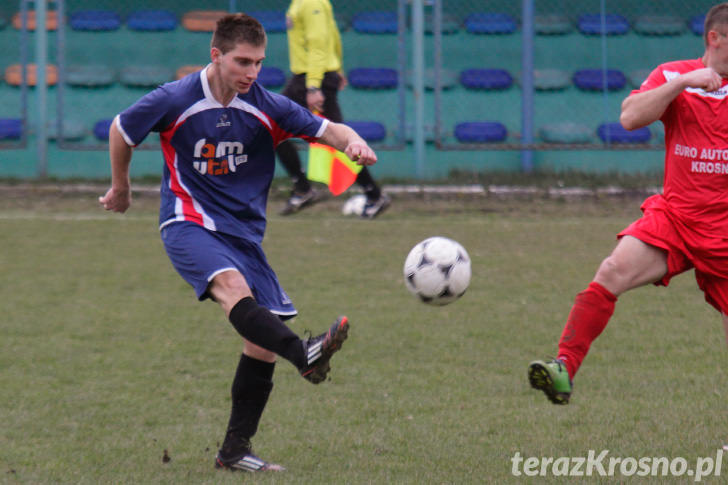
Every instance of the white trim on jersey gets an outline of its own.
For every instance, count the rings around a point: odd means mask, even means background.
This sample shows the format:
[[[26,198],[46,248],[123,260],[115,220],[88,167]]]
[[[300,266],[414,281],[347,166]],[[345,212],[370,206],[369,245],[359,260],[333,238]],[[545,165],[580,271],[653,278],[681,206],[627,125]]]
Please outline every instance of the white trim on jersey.
[[[706,92],[703,88],[695,88],[691,87],[685,88],[685,91],[696,94],[700,96],[713,98],[718,99],[722,99],[728,96],[728,90],[725,85],[719,89],[715,91],[710,92]],[[662,70],[663,74],[667,82],[671,81],[681,75],[681,73],[674,71]]]
[[[330,121],[328,119],[324,118],[323,122],[315,135],[315,138],[320,138],[324,133]]]
[[[218,103],[214,103],[207,99],[203,99],[196,102],[181,114],[175,121],[175,127],[179,126],[182,123],[188,118],[193,115],[210,109],[221,108],[219,107],[223,106]]]
[[[206,73],[209,65],[200,72],[200,78],[205,98],[195,103],[182,113],[175,122],[175,126],[177,126],[193,115],[209,109],[224,108],[232,108],[244,111],[253,115],[266,126],[270,132],[273,128],[270,119],[267,115],[254,106],[242,100],[239,97],[235,96],[228,106],[223,105],[213,97],[209,85]]]
[[[255,107],[237,97],[235,97],[228,107],[235,108],[246,112],[251,114],[265,124],[269,131],[272,130],[272,126],[268,116],[261,111]]]
[[[112,122],[116,125],[117,129],[122,136],[127,145],[131,146],[132,147],[136,146],[136,145],[131,139],[125,131],[122,126],[120,120],[120,114],[117,114]]]
[[[200,78],[205,98],[215,103],[220,107],[222,107],[221,103],[217,102],[212,94],[209,86],[209,82],[206,74],[208,69],[211,66],[211,62],[200,71]]]

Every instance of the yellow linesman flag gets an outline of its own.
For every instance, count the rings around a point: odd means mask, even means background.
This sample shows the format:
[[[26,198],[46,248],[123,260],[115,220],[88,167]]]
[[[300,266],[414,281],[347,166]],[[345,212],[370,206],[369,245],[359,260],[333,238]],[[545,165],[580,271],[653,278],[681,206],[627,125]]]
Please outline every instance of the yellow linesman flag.
[[[349,159],[344,153],[326,145],[315,143],[310,143],[309,149],[308,160],[307,176],[310,180],[327,184],[330,191],[335,196],[340,194],[347,190],[354,182],[362,167]]]

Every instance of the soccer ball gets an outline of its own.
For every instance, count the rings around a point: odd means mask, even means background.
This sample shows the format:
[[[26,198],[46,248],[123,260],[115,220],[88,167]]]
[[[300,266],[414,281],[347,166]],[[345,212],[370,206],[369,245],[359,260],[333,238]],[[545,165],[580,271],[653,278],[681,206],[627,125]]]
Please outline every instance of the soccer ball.
[[[437,236],[426,239],[413,247],[405,260],[404,269],[405,284],[409,291],[423,302],[434,305],[446,305],[460,298],[465,292],[469,284],[471,276],[471,267],[469,255],[459,243],[451,239]]]
[[[355,215],[360,216],[363,214],[364,208],[366,204],[366,196],[363,194],[357,194],[348,199],[342,208],[342,214],[347,215]]]

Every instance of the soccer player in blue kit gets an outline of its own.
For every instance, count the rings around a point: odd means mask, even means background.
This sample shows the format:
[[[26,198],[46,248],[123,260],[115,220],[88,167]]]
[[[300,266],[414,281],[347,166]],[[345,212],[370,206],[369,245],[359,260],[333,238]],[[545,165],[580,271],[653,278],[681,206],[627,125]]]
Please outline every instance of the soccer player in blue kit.
[[[267,91],[255,82],[265,56],[266,34],[258,20],[239,12],[219,19],[211,43],[211,62],[203,70],[154,89],[116,117],[110,129],[111,188],[98,200],[105,209],[123,214],[131,204],[129,170],[133,149],[152,131],[159,131],[164,161],[159,222],[162,240],[173,266],[194,289],[199,300],[210,298],[220,305],[234,328],[243,338],[243,350],[232,385],[232,408],[225,438],[215,460],[215,467],[250,471],[281,470],[281,466],[262,460],[252,453],[251,442],[273,386],[272,378],[277,354],[295,365],[303,377],[315,384],[324,381],[329,371],[331,355],[340,349],[350,327],[346,317],[339,317],[324,334],[303,341],[283,323],[298,313],[282,289],[261,248],[266,222],[266,202],[275,167],[275,146],[291,136],[324,143],[342,151],[362,165],[376,163],[376,153],[349,127],[320,118],[284,97]]]

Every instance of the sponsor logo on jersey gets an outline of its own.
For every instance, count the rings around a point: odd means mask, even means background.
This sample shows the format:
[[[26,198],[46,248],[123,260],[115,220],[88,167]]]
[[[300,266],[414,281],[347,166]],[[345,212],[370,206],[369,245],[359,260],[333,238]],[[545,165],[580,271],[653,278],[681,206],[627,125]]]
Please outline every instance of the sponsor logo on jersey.
[[[223,127],[227,127],[231,126],[231,122],[228,120],[228,116],[226,113],[222,113],[216,124],[217,129],[218,128]]]
[[[196,142],[194,149],[194,155],[193,166],[200,174],[207,175],[225,175],[232,172],[234,173],[239,165],[247,162],[247,155],[243,153],[244,147],[241,142],[233,141],[219,141],[216,145],[212,143],[208,143],[206,139],[202,138]]]

